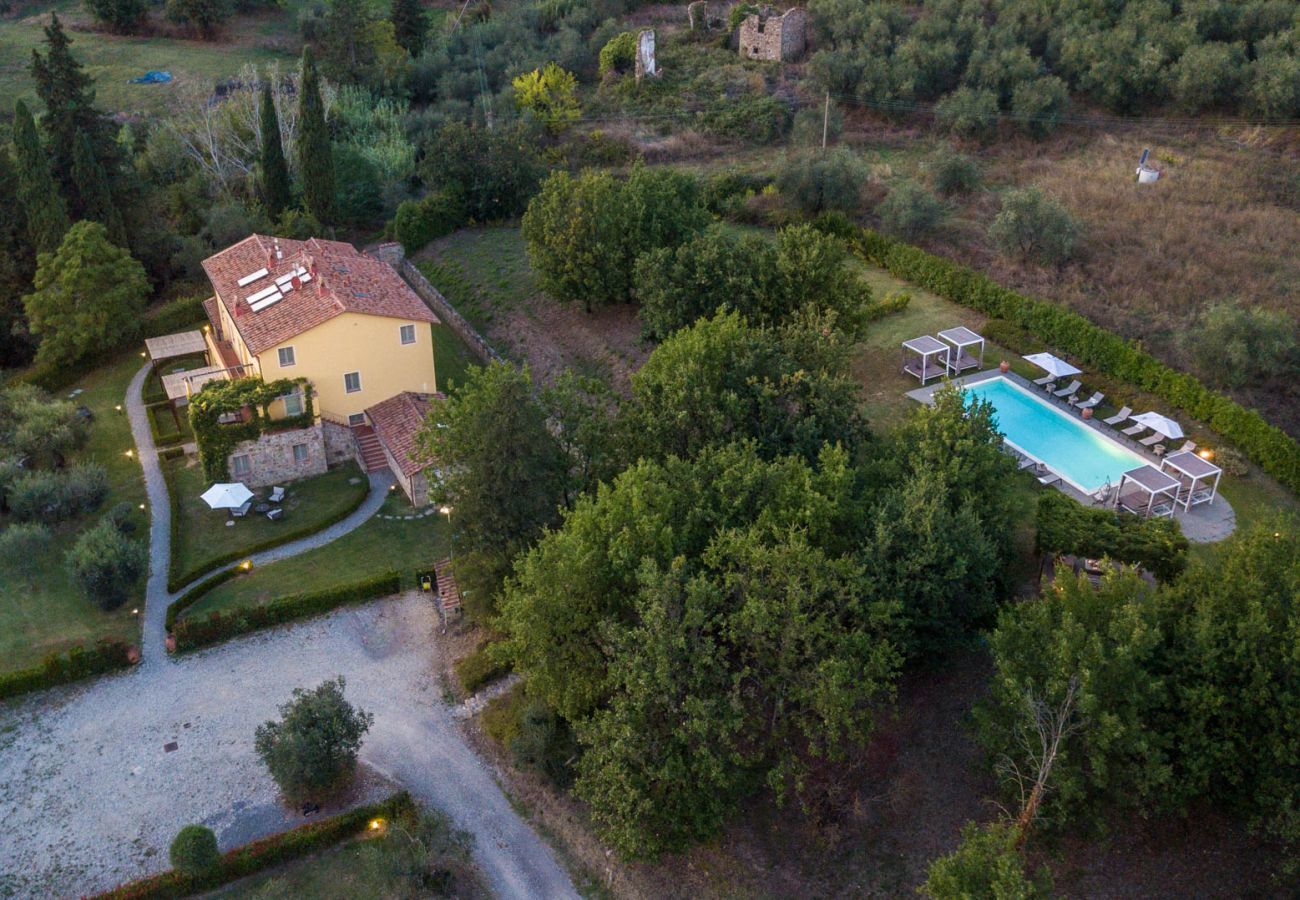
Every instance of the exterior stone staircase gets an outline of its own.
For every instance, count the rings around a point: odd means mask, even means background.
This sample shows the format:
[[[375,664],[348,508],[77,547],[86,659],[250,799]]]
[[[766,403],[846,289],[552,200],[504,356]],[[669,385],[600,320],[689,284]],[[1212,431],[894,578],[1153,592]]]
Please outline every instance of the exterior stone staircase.
[[[363,469],[368,473],[383,471],[389,467],[382,446],[370,425],[352,426],[352,433],[358,448],[358,459]]]

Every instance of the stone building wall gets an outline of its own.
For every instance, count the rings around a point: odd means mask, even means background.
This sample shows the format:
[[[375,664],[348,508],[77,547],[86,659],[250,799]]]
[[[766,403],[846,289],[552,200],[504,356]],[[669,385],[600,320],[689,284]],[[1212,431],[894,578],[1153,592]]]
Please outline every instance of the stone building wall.
[[[348,461],[355,460],[357,456],[357,446],[350,429],[343,425],[333,422],[321,420],[320,424],[324,441],[327,464],[332,467]]]
[[[227,468],[232,481],[240,481],[252,488],[265,487],[325,473],[328,468],[326,448],[321,426],[318,422],[310,427],[265,433],[256,440],[244,441],[236,444],[227,460]],[[250,467],[247,473],[235,473],[234,458],[241,455],[248,455]],[[302,444],[307,447],[307,459],[302,462],[295,461],[293,447]]]
[[[749,16],[742,21],[739,30],[739,52],[743,58],[775,61],[787,61],[799,58],[806,48],[807,17],[804,9],[795,6],[781,15],[759,13]]]

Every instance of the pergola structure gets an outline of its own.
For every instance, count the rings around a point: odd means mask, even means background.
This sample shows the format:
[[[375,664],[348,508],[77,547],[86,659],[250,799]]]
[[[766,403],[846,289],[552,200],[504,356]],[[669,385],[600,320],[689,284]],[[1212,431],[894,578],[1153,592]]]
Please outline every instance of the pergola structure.
[[[966,369],[983,366],[985,339],[963,325],[937,332],[940,339],[953,347],[954,352],[950,354],[948,368],[954,375]],[[979,359],[965,352],[967,347],[979,346]]]
[[[173,358],[206,353],[206,344],[202,331],[194,330],[145,339],[146,347],[150,360],[155,364]]]
[[[1123,510],[1146,517],[1154,515],[1172,517],[1181,483],[1170,474],[1147,464],[1122,474],[1117,494],[1117,506]]]
[[[1180,490],[1176,499],[1185,509],[1190,511],[1190,506],[1202,503],[1213,503],[1222,472],[1221,468],[1191,451],[1174,453],[1162,459],[1160,469],[1174,476],[1180,483]]]
[[[931,378],[941,377],[947,373],[948,369],[951,347],[930,335],[923,336],[902,342],[903,354],[902,371],[917,377],[924,386]]]
[[[230,370],[219,366],[206,366],[195,369],[163,375],[161,380],[168,400],[178,407],[187,404],[190,397],[210,381],[219,380],[226,380],[230,378]]]

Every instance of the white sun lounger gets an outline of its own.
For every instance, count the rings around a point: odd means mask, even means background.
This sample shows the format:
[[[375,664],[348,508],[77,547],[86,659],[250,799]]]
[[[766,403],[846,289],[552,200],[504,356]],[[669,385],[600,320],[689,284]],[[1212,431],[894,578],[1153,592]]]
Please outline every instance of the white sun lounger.
[[[1104,398],[1104,394],[1100,392],[1095,392],[1092,396],[1087,399],[1076,404],[1077,408],[1082,409],[1092,408],[1098,405]]]
[[[1147,426],[1143,424],[1139,423],[1121,430],[1121,433],[1128,436],[1133,436],[1140,433],[1145,430],[1146,430]]]
[[[1057,379],[1057,376],[1049,374],[1034,381],[1034,384],[1041,386],[1045,388],[1055,383]]]
[[[1132,408],[1124,406],[1114,415],[1101,421],[1108,425],[1113,426],[1129,418],[1132,414]]]
[[[1077,379],[1072,381],[1066,388],[1060,390],[1054,391],[1054,395],[1059,398],[1075,395],[1081,386],[1081,382]]]
[[[1158,433],[1153,433],[1153,434],[1137,442],[1143,446],[1150,447],[1168,438]]]

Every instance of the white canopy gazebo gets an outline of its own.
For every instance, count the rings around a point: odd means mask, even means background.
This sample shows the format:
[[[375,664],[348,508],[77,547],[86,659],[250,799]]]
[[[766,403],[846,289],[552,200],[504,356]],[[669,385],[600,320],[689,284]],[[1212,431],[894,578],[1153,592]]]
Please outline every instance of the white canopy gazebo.
[[[1173,453],[1161,460],[1161,470],[1169,473],[1179,480],[1181,487],[1177,500],[1185,509],[1190,511],[1190,506],[1202,503],[1213,503],[1222,472],[1220,468],[1192,451]]]
[[[903,361],[902,370],[906,373],[918,378],[923,386],[932,378],[947,374],[951,347],[930,335],[923,336],[903,342]],[[932,356],[936,361],[931,362]]]
[[[940,339],[953,347],[954,351],[950,356],[948,367],[953,374],[957,374],[966,369],[970,368],[983,367],[985,340],[982,336],[963,326],[958,326],[937,333]],[[979,350],[978,360],[965,352],[966,348],[978,346]]]
[[[1123,510],[1146,517],[1153,515],[1172,516],[1177,499],[1180,482],[1170,474],[1147,464],[1122,474],[1117,493],[1117,506]]]

